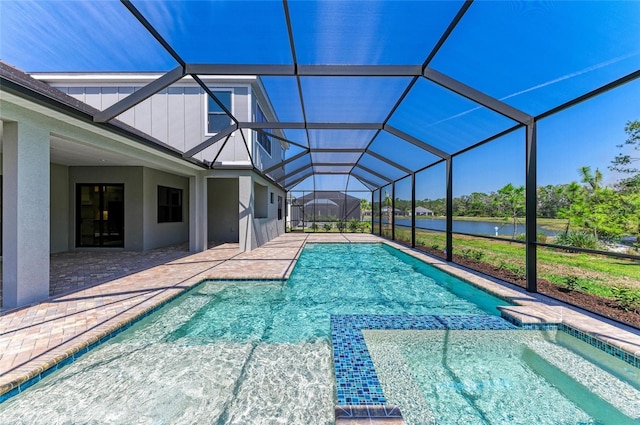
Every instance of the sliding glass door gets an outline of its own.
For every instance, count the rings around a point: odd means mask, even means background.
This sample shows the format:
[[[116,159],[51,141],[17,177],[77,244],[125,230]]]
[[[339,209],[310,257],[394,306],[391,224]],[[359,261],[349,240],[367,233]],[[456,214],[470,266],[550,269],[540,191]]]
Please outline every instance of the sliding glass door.
[[[124,184],[76,184],[76,247],[124,247]]]

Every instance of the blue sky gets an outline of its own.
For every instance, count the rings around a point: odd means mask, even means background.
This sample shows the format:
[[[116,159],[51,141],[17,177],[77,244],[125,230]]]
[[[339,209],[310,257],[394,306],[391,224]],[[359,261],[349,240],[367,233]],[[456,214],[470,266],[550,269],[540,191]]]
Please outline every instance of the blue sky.
[[[530,114],[536,115],[640,68],[640,1],[540,2],[475,2],[429,66]],[[0,58],[26,71],[168,71],[178,64],[144,29],[119,1],[0,1]],[[303,64],[421,64],[461,5],[461,1],[357,2],[289,1],[297,60]],[[281,1],[175,2],[132,1],[187,62],[281,64],[293,62]],[[577,169],[584,164],[603,170],[608,182],[616,179],[606,168],[625,138],[623,130],[626,121],[640,119],[640,83],[636,81],[539,122],[539,184],[557,184],[577,179]],[[389,122],[409,134],[448,151],[458,150],[513,125],[512,121],[421,79]],[[304,78],[302,84],[309,121],[380,122],[409,82],[407,78],[382,79],[378,78]],[[474,191],[493,192],[508,182],[524,184],[524,144],[522,131],[456,159],[454,189],[456,196]],[[287,121],[301,120],[302,113],[294,78],[270,77],[264,81],[280,119]],[[414,147],[384,138],[372,146],[415,169],[421,160]],[[425,154],[424,165],[434,160]]]

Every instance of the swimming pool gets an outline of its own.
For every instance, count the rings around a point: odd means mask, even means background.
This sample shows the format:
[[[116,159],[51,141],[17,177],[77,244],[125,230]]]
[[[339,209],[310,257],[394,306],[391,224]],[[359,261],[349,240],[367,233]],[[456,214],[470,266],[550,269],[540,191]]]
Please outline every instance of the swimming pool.
[[[599,350],[563,332],[556,331],[500,330],[469,331],[464,330],[395,331],[365,330],[363,335],[388,403],[400,405],[407,425],[424,424],[565,424],[605,424],[620,425],[640,423],[640,370],[612,357],[605,358]]]
[[[423,317],[440,317],[441,324],[455,317],[489,317],[501,322],[495,307],[505,302],[386,245],[380,244],[308,244],[303,251],[289,281],[210,281],[204,283],[65,368],[47,377],[26,391],[0,405],[0,423],[172,423],[258,424],[263,423],[316,424],[333,423],[336,392],[330,319],[341,315]]]

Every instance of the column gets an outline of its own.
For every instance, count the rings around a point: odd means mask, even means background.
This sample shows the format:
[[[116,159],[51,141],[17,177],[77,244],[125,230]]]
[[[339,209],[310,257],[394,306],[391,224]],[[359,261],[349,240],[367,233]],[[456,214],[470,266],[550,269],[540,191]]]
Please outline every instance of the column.
[[[526,290],[529,292],[537,292],[537,193],[537,142],[536,121],[532,120],[526,127],[526,229]]]
[[[207,210],[207,180],[203,173],[199,172],[196,176],[189,177],[189,248],[191,252],[200,252],[205,251],[208,247]]]
[[[48,130],[29,122],[5,122],[3,140],[3,218],[2,222],[3,252],[3,308],[13,308],[41,301],[49,297],[50,227],[50,136]]]
[[[239,235],[240,251],[250,251],[257,245],[254,240],[253,227],[253,181],[250,175],[242,176],[239,177]]]

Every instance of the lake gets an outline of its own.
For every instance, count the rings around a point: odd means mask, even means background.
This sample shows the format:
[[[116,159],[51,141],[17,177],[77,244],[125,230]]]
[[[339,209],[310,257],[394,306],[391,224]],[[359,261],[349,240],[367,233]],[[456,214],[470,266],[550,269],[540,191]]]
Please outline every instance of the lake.
[[[496,235],[496,227],[498,227],[497,234],[500,236],[513,236],[513,224],[509,222],[505,223],[501,223],[477,221],[466,221],[453,219],[453,231],[463,233],[486,235]],[[416,228],[437,230],[446,231],[446,219],[430,219],[416,218]],[[411,228],[411,218],[396,218],[396,225]],[[550,236],[554,236],[561,232],[537,226],[537,233],[543,233]],[[524,224],[517,224],[517,234],[525,233],[525,228]]]

